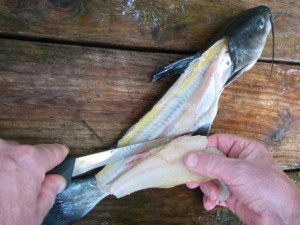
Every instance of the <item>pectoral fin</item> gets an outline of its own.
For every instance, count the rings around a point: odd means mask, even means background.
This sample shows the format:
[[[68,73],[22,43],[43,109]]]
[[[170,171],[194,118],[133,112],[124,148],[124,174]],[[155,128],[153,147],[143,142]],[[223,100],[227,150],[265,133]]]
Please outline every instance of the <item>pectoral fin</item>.
[[[193,60],[201,55],[197,54],[196,55],[190,56],[188,57],[175,62],[165,67],[163,71],[160,72],[153,75],[153,79],[152,82],[158,81],[159,80],[171,74],[174,75],[181,75],[188,66],[192,60]]]
[[[212,124],[213,121],[210,122],[212,123],[208,123],[200,127],[195,131],[192,133],[193,136],[198,135],[207,136],[209,135]]]
[[[233,73],[230,77],[226,82],[224,86],[225,87],[229,86],[232,83],[243,73],[249,70],[253,67],[256,62],[255,60],[254,62],[245,66],[239,70]]]

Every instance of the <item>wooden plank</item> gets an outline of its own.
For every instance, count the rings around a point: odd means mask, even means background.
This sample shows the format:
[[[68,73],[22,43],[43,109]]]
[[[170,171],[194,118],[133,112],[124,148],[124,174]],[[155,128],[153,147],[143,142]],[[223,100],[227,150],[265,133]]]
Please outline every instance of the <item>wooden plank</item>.
[[[92,152],[97,148],[105,148],[113,145],[124,132],[149,110],[152,105],[161,97],[176,79],[171,77],[154,84],[150,82],[152,73],[180,56],[165,54],[114,50],[83,47],[33,43],[20,41],[1,40],[0,51],[0,136],[9,139],[15,139],[24,143],[60,142],[68,145],[75,154],[86,154]],[[221,132],[234,133],[259,139],[266,143],[282,167],[286,169],[299,168],[300,164],[300,71],[300,66],[294,65],[275,65],[271,79],[269,83],[270,64],[264,63],[257,63],[253,69],[245,74],[232,85],[225,90],[221,98],[219,111],[212,132]]]
[[[177,55],[115,50],[15,41],[1,39],[0,47],[0,137],[31,144],[59,142],[70,146],[72,153],[79,155],[87,154],[112,145],[137,120],[163,95],[176,78],[171,77],[154,84],[150,83],[152,73],[170,62],[183,57]],[[224,132],[235,133],[261,140],[268,144],[277,160],[284,168],[299,168],[300,157],[299,152],[299,125],[300,106],[298,97],[300,93],[300,66],[275,65],[271,81],[267,83],[271,64],[257,63],[253,69],[224,91],[221,99],[219,112],[212,132]],[[144,190],[119,200],[109,197],[102,202],[85,218],[76,224],[118,224],[122,225],[141,224],[208,224],[217,225],[226,223],[234,225],[242,223],[226,209],[218,208],[210,212],[203,211],[200,191],[190,191],[183,186],[167,190]],[[299,185],[299,174],[295,173],[292,177]]]
[[[211,211],[205,211],[202,205],[202,195],[199,190],[188,190],[184,185],[167,190],[161,189],[158,190],[152,189],[141,191],[117,200],[112,197],[107,198],[103,201],[90,213],[81,221],[77,223],[77,225],[94,224],[105,224],[124,225],[141,224],[145,225],[162,224],[170,224],[175,225],[179,224],[194,225],[222,225],[226,224],[231,225],[242,225],[243,223],[233,214],[227,209],[222,207],[218,207]],[[288,174],[296,183],[299,188],[300,186],[300,172],[288,172]]]
[[[300,37],[299,30],[300,2],[292,0],[288,1],[284,0],[272,1],[268,0],[246,1],[227,1],[192,0],[188,1],[176,0],[143,0],[139,1],[129,0],[107,1],[79,1],[63,0],[17,1],[0,0],[0,34],[5,37],[14,35],[57,40],[63,40],[87,43],[95,45],[105,45],[132,48],[143,48],[170,51],[182,51],[195,52],[203,48],[208,42],[220,29],[229,18],[248,8],[263,4],[269,6],[272,10],[274,15],[279,15],[275,20],[276,40],[276,60],[300,62],[300,47],[299,43]],[[269,60],[271,56],[271,39],[270,37],[262,57]],[[54,6],[51,2],[66,2],[65,7]]]
[[[219,207],[209,212],[205,211],[202,205],[202,193],[198,190],[189,190],[184,185],[170,189],[151,189],[137,192],[130,196],[119,199],[109,197],[96,206],[89,215],[75,225],[94,224],[103,224],[126,225],[139,224],[148,225],[159,224],[157,225],[165,224],[180,225],[178,224],[195,225],[215,225],[226,224],[225,222],[231,225],[242,225],[238,218],[229,211],[229,210]]]
[[[130,126],[149,110],[149,109],[166,90],[174,80],[170,79],[156,84],[151,84],[151,75],[153,71],[161,68],[168,62],[175,60],[176,55],[141,53],[129,51],[118,51],[103,49],[55,45],[5,40],[1,39],[0,46],[0,136],[9,139],[16,139],[25,143],[59,142],[67,144],[76,154],[88,154],[96,148],[103,148],[112,146]]]
[[[288,169],[299,168],[300,146],[300,109],[299,105],[300,87],[300,65],[295,66],[276,64],[269,83],[268,81],[270,73],[270,64],[257,63],[255,67],[245,74],[226,90],[224,92],[221,98],[219,111],[213,126],[212,132],[228,132],[246,136],[260,140],[265,143],[283,169]]]

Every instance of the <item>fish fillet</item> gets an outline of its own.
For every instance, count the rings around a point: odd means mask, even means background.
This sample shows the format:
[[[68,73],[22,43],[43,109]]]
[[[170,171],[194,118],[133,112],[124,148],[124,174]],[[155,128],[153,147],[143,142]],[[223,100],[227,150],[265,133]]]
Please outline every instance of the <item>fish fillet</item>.
[[[117,179],[112,184],[110,188],[110,194],[115,195],[118,199],[124,196],[143,189],[152,188],[170,188],[182,184],[193,182],[204,182],[210,180],[210,178],[200,176],[188,170],[184,163],[184,156],[191,151],[205,151],[217,154],[224,157],[224,154],[218,150],[211,148],[207,148],[207,138],[203,136],[182,136],[172,141],[166,145],[158,152],[143,160]]]

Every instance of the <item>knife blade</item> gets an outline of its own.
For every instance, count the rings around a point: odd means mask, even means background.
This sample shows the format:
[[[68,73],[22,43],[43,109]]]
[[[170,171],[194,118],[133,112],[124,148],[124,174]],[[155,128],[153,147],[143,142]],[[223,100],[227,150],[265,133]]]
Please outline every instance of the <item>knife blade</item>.
[[[169,138],[162,138],[149,141],[128,146],[113,149],[93,154],[77,158],[76,157],[74,168],[72,175],[72,177],[75,177],[83,174],[87,172],[113,162],[130,157],[131,156],[139,153],[144,152],[162,145],[166,144],[172,140],[173,138],[167,137]]]
[[[63,176],[67,183],[67,187],[70,183],[72,178],[78,176],[82,175],[92,170],[113,162],[123,159],[127,158],[136,154],[144,152],[168,143],[175,138],[173,137],[168,137],[164,138],[161,138],[145,142],[117,148],[96,153],[76,158],[70,154],[66,157],[64,161],[46,174],[57,174]]]

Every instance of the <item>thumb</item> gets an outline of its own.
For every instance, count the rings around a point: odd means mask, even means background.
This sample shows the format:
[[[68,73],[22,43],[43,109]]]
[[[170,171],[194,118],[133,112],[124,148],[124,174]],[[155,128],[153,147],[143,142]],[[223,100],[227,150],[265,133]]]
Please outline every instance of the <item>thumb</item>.
[[[54,175],[46,175],[46,176],[42,184],[38,201],[38,214],[42,220],[44,218],[53,205],[55,201],[56,195],[64,190],[66,186],[66,182],[64,178],[62,176],[52,174]]]
[[[207,177],[224,181],[226,184],[230,184],[231,179],[235,176],[236,172],[236,166],[238,159],[234,159],[223,157],[218,155],[205,152],[201,152],[200,151],[196,152],[191,152],[186,155],[185,159],[185,163],[188,169],[197,174],[201,176]]]

